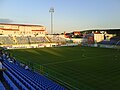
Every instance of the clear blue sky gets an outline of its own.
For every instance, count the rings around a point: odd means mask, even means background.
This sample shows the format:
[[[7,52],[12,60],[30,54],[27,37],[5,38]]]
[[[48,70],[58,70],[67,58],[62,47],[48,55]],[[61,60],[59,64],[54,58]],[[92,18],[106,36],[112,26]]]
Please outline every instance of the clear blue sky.
[[[18,23],[37,24],[38,24],[42,25],[46,27],[48,32],[50,32],[50,15],[49,11],[50,7],[54,7],[55,8],[54,17],[54,32],[56,33],[60,33],[66,31],[66,32],[70,32],[75,30],[79,30],[97,28],[120,28],[120,0],[0,0],[0,22],[7,22]]]

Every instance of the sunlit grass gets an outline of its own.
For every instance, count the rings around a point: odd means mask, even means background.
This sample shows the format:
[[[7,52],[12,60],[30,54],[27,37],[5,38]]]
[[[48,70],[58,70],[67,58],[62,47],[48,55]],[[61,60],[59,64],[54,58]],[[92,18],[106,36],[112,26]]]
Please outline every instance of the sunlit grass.
[[[63,78],[63,77],[58,77],[62,79],[61,80],[65,80],[65,81],[69,83],[74,81],[77,82],[72,84],[78,84],[75,86],[77,86],[82,90],[92,90],[90,89],[97,90],[119,90],[120,88],[120,84],[119,86],[120,80],[120,53],[118,50],[112,49],[98,48],[80,47],[61,47],[59,48],[49,48],[31,49],[22,49],[11,51],[16,58],[20,60],[26,61],[30,61],[34,63],[41,64],[50,69],[64,76],[64,79]],[[70,78],[70,80],[67,79]]]

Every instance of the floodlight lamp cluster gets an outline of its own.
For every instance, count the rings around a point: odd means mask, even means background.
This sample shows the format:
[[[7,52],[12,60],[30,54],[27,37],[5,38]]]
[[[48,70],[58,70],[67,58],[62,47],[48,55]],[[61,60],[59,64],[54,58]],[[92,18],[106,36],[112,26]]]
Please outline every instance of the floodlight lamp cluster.
[[[54,8],[52,6],[49,11],[49,12],[53,13],[54,12]]]

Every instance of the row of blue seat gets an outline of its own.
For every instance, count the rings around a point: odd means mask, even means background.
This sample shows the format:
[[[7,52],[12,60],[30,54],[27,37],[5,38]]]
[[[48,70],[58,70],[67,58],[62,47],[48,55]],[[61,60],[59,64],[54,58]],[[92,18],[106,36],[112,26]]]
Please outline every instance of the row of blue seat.
[[[6,82],[10,88],[10,90],[19,90],[17,87],[9,77],[4,73],[3,74],[3,75],[5,79]]]
[[[15,76],[11,71],[10,73],[10,69],[11,68],[5,67],[9,70],[5,71],[5,74],[10,77],[8,78],[11,79],[11,80],[15,85],[18,89],[16,90],[28,90],[26,86],[22,83],[21,83],[17,77],[16,78],[16,74]],[[4,64],[4,66],[5,66],[5,65]]]
[[[17,81],[15,82],[17,86],[18,86],[20,89],[22,89],[22,90],[27,90],[28,88],[29,90],[35,90],[35,88],[33,88],[29,83],[24,80],[24,78],[23,78],[19,75],[19,73],[16,73],[13,69],[10,68],[9,65],[4,63],[4,65],[9,70],[7,72],[9,76],[11,76],[13,78],[13,81]],[[9,71],[11,71],[9,72]],[[11,73],[10,73],[11,72]],[[42,89],[41,90],[42,90]]]
[[[5,90],[5,89],[4,85],[0,82],[0,90]]]
[[[99,44],[103,44],[110,45],[117,45],[115,44],[120,45],[120,42],[116,43],[118,42],[112,40],[110,41],[103,41],[99,42]]]
[[[26,86],[24,87],[26,87],[30,90],[65,90],[65,88],[50,80],[43,76],[38,74],[31,71],[26,70],[20,66],[18,66],[14,64],[10,63],[6,61],[5,60],[4,65],[7,69],[8,67],[9,72],[7,72],[7,74],[12,75],[14,75],[12,77],[16,78],[21,82]],[[21,86],[23,86],[22,84]]]

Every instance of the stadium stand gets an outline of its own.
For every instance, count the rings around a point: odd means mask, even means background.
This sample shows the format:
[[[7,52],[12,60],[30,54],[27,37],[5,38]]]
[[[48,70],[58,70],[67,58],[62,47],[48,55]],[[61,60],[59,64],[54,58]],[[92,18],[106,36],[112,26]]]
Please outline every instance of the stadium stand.
[[[12,39],[12,37],[4,36],[2,37],[0,37],[0,44],[15,44],[15,43]]]
[[[5,86],[7,86],[9,89],[7,90],[65,90],[65,88],[49,79],[42,75],[37,73],[37,72],[32,71],[31,69],[27,70],[26,71],[25,67],[21,66],[21,63],[17,61],[14,61],[13,57],[12,59],[9,53],[5,52],[2,51],[4,50],[0,50],[0,57],[3,62],[2,64],[4,65],[1,67],[5,68],[5,71],[3,73],[4,81],[1,81],[0,84],[0,90],[5,90],[6,88]],[[10,60],[8,59],[9,57],[10,59]],[[5,82],[4,84],[3,83],[4,82]],[[5,85],[5,84],[6,82],[6,85]]]
[[[5,74],[3,74],[6,82],[10,88],[12,90],[18,90],[17,86],[13,83],[13,81],[6,75],[8,74],[3,73]]]
[[[66,39],[63,37],[58,36],[60,35],[53,35],[39,36],[6,36],[2,35],[4,36],[0,36],[0,45],[11,45],[26,44],[36,44],[43,43],[47,43],[51,42],[52,43],[56,43],[61,42],[59,43],[66,42]]]
[[[66,42],[66,39],[62,37],[61,37],[58,35],[49,35],[47,36],[51,42]]]
[[[21,37],[16,37],[17,43],[18,44],[27,44],[28,42],[28,38],[23,36]]]
[[[42,43],[47,43],[49,41],[44,37],[29,37],[30,43],[35,44],[35,43],[39,43],[44,42]]]
[[[120,36],[114,36],[116,37],[112,37],[108,42],[108,40],[104,40],[98,43],[99,44],[112,45],[120,45],[120,44],[119,40],[120,42]]]
[[[43,42],[44,43],[49,42],[44,38],[46,37],[34,37],[28,36],[26,37],[16,37],[17,43],[20,44],[34,44]]]
[[[5,88],[1,82],[0,83],[0,90],[5,90]]]
[[[64,90],[66,89],[56,83],[50,80],[43,76],[38,74],[38,73],[33,72],[29,70],[25,70],[24,68],[20,66],[10,62],[6,60],[5,60],[3,65],[4,65],[5,68],[7,68],[7,72],[6,70],[4,74],[5,80],[11,89],[12,90],[20,90],[18,89],[23,90]]]
[[[44,37],[46,36],[40,36],[36,37],[30,36],[0,36],[0,45],[4,45],[17,44],[32,44],[45,43],[50,42]]]

